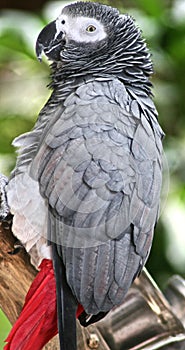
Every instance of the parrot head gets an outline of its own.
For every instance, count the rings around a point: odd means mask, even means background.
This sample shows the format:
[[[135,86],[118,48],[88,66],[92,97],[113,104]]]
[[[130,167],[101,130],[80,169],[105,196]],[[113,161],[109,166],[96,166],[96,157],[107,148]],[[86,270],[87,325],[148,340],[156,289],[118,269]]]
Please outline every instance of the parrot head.
[[[97,3],[86,2],[88,3],[81,2],[73,3],[63,8],[61,13],[58,18],[47,25],[43,29],[39,35],[36,44],[36,52],[37,56],[41,61],[42,52],[44,52],[49,59],[56,61],[61,59],[63,52],[67,51],[68,48],[74,47],[82,49],[85,57],[85,53],[89,56],[90,47],[92,47],[94,51],[99,49],[105,46],[113,35],[115,31],[113,28],[120,19],[118,10],[105,5],[101,5]]]
[[[39,60],[41,60],[43,51],[49,60],[53,61],[59,67],[65,70],[72,71],[73,73],[85,71],[85,72],[94,73],[102,71],[106,73],[117,74],[126,69],[130,77],[129,67],[134,67],[134,75],[138,74],[138,80],[141,80],[141,74],[148,78],[153,71],[149,53],[140,31],[135,24],[133,18],[126,14],[120,14],[118,10],[109,6],[98,3],[80,1],[65,6],[58,18],[47,25],[39,34],[36,44],[36,53]],[[131,80],[134,76],[131,72]]]

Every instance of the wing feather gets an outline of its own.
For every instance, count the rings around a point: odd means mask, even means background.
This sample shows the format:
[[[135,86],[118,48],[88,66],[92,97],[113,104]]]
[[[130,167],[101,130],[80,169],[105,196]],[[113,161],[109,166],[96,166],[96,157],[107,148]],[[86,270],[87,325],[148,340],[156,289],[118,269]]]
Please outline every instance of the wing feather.
[[[108,311],[112,306],[120,303],[124,297],[134,278],[138,274],[146,260],[151,244],[154,227],[158,215],[161,184],[161,154],[162,150],[161,141],[163,135],[156,118],[157,114],[153,104],[144,92],[138,97],[126,90],[123,84],[116,79],[108,81],[91,81],[79,87],[65,100],[61,115],[56,117],[41,140],[32,168],[33,177],[38,179],[42,196],[47,199],[50,207],[48,236],[50,240],[57,244],[59,253],[63,260],[66,268],[67,281],[78,300],[88,313],[97,313],[101,311]]]

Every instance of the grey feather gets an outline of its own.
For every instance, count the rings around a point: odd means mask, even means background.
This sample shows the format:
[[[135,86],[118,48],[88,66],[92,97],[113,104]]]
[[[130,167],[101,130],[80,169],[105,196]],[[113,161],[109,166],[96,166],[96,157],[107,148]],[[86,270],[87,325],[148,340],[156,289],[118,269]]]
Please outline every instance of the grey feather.
[[[41,141],[37,154],[39,161],[38,178],[42,195],[48,199],[56,220],[55,229],[50,232],[50,239],[63,245],[61,252],[65,263],[68,283],[79,301],[83,304],[87,312],[96,313],[100,310],[107,311],[111,305],[120,303],[127,290],[125,280],[129,285],[143,264],[148,254],[149,245],[147,243],[156,222],[161,179],[158,161],[160,154],[156,144],[157,134],[153,132],[149,122],[143,122],[145,112],[136,100],[131,100],[121,83],[116,78],[102,84],[96,80],[78,88],[65,102],[65,106],[60,116],[54,124],[50,126],[49,132]],[[130,113],[123,108],[130,100]],[[133,229],[127,229],[132,223]],[[95,263],[96,269],[90,268]]]

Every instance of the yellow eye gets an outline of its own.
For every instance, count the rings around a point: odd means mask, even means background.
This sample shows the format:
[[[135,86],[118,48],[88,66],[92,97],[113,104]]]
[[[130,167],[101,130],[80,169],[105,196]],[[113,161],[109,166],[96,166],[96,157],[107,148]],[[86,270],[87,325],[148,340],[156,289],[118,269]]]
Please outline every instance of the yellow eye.
[[[96,29],[97,28],[93,25],[89,25],[86,29],[87,32],[94,32]]]

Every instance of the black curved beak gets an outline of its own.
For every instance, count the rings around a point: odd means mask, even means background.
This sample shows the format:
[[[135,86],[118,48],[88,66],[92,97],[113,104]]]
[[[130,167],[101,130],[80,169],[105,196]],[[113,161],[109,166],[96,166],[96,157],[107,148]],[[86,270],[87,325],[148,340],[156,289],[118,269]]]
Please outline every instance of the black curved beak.
[[[41,62],[42,58],[42,52],[44,51],[45,55],[50,59],[54,61],[56,61],[60,60],[60,52],[62,48],[62,47],[65,43],[64,37],[64,33],[60,31],[61,32],[57,33],[56,22],[55,20],[44,27],[40,33],[37,39],[36,44],[36,48],[35,48],[37,57]]]

